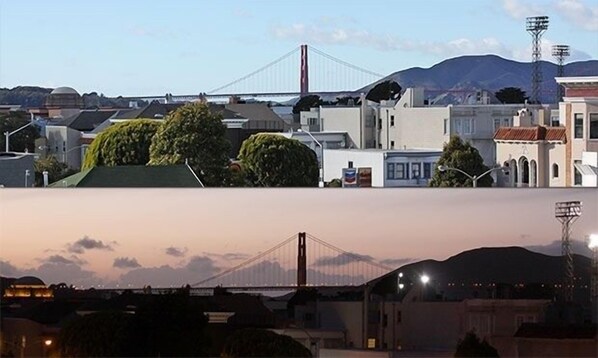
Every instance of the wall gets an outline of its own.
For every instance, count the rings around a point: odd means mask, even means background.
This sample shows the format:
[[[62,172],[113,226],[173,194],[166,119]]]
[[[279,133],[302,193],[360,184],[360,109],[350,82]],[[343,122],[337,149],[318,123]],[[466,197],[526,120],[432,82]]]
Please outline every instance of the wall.
[[[519,338],[517,340],[517,357],[594,357],[598,356],[598,343],[596,340],[582,339],[541,339]]]
[[[34,156],[19,153],[15,153],[16,157],[0,157],[0,185],[7,187],[25,187],[26,171],[28,169],[30,175],[27,179],[27,187],[32,187],[35,181],[34,162]]]
[[[355,144],[355,148],[360,148],[360,144],[362,136],[361,133],[361,111],[360,107],[339,107],[320,107],[320,118],[322,126],[322,131],[328,131],[347,132],[352,142]]]
[[[320,327],[324,329],[345,331],[347,346],[357,348],[363,348],[363,337],[362,314],[363,306],[362,302],[322,301],[318,302],[318,313],[320,321]]]
[[[342,168],[348,168],[348,162],[353,161],[353,168],[366,167],[372,168],[372,187],[384,187],[384,160],[382,151],[370,150],[332,150],[324,149],[324,173],[325,181],[328,182],[334,179],[338,179],[342,178]]]
[[[66,163],[71,168],[79,169],[81,166],[82,160],[82,149],[77,150],[76,147],[80,146],[81,132],[78,131],[65,126],[48,125],[46,128],[46,133],[48,150],[47,155],[54,155],[59,162]]]

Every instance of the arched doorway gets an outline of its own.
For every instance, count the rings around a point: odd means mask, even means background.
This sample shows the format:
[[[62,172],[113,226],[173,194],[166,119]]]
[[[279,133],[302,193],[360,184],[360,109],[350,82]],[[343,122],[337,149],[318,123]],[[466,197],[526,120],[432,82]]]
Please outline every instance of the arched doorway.
[[[529,166],[529,162],[526,157],[521,157],[519,160],[519,185],[517,186],[524,187],[528,187],[529,185],[529,172],[530,174]]]
[[[538,186],[537,169],[537,165],[535,160],[531,160],[530,163],[530,181],[529,186],[532,187],[536,187]]]

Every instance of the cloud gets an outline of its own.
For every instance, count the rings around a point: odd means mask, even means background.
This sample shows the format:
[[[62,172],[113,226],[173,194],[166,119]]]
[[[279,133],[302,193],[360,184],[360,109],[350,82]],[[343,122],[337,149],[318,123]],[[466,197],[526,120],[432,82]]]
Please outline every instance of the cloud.
[[[16,266],[12,265],[9,261],[0,260],[0,276],[7,277],[18,277],[22,275],[20,273]]]
[[[163,265],[158,267],[136,268],[122,275],[119,280],[121,285],[130,285],[133,287],[142,287],[146,285],[150,285],[154,287],[177,287],[188,284],[193,284],[203,279],[213,276],[221,270],[212,259],[206,256],[194,256],[189,260],[187,264],[181,267],[173,267],[169,265]]]
[[[528,46],[521,48],[512,49],[510,57],[513,59],[518,61],[529,62],[531,61],[532,48],[531,42]],[[552,46],[558,44],[549,38],[542,38],[541,46],[542,60],[553,61],[555,60],[552,56]],[[571,62],[588,60],[592,58],[588,53],[579,50],[571,47],[570,52],[570,56],[566,58],[566,62]]]
[[[89,236],[84,236],[83,238],[71,244],[67,245],[69,253],[70,252],[81,254],[86,250],[90,250],[95,249],[102,250],[113,251],[112,246],[108,244],[104,244],[101,240],[94,240],[88,237]]]
[[[341,266],[350,264],[356,262],[370,261],[374,259],[370,256],[366,255],[361,255],[353,253],[344,253],[334,256],[327,256],[321,257],[314,261],[313,266]]]
[[[115,259],[113,263],[113,267],[125,269],[132,268],[137,268],[142,266],[137,262],[136,258],[121,257]]]
[[[227,261],[239,261],[248,259],[252,256],[251,255],[242,253],[237,253],[235,252],[220,254],[217,253],[203,252],[204,255],[215,258]]]
[[[69,259],[61,255],[52,255],[48,257],[49,258],[41,259],[40,261],[51,264],[62,264],[66,265],[70,264],[81,265],[88,263],[86,261],[74,255],[71,255]]]
[[[562,18],[576,26],[589,31],[598,31],[598,5],[590,6],[585,4],[578,0],[557,0],[554,6]]]
[[[561,240],[556,240],[546,245],[535,245],[524,247],[529,250],[547,255],[554,256],[562,256],[562,244]],[[571,240],[571,251],[576,254],[583,255],[587,257],[592,257],[592,252],[588,247],[586,242],[579,240]]]
[[[538,6],[533,4],[530,4],[529,1],[513,0],[502,0],[502,6],[505,12],[511,17],[518,20],[524,19],[529,16],[537,16],[542,13],[542,9]]]
[[[382,264],[388,266],[395,267],[399,267],[403,265],[408,263],[417,261],[417,259],[411,258],[400,258],[396,259],[385,259],[379,262]]]
[[[235,8],[233,11],[233,15],[236,17],[244,19],[250,19],[254,17],[253,13],[250,10],[238,8]]]
[[[170,256],[177,257],[184,257],[186,254],[188,250],[186,247],[182,248],[179,248],[172,246],[165,249],[165,253]]]

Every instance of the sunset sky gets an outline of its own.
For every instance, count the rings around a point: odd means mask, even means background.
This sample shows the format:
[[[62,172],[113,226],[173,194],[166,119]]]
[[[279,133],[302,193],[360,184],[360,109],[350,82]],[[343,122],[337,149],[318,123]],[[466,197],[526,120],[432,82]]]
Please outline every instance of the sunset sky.
[[[583,214],[574,227],[573,238],[582,242],[589,233],[598,232],[598,191],[589,189],[484,190],[446,189],[359,190],[341,189],[315,190],[311,189],[199,190],[105,190],[61,189],[17,190],[1,189],[0,197],[0,274],[7,276],[37,275],[48,283],[65,282],[83,286],[149,283],[160,286],[194,283],[267,249],[302,230],[347,251],[370,256],[393,267],[412,261],[429,258],[443,260],[464,250],[482,247],[518,245],[558,254],[560,227],[554,216],[554,202],[577,200],[583,201]]]

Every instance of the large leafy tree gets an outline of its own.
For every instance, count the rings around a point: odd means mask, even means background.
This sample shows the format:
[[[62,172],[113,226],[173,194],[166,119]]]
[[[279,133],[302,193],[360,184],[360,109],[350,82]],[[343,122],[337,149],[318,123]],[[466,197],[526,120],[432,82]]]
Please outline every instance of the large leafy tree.
[[[485,340],[480,340],[478,336],[473,332],[468,332],[464,338],[458,341],[458,342],[454,356],[457,357],[499,357],[498,351]]]
[[[35,139],[40,137],[39,129],[33,124],[10,136],[9,141],[10,151],[19,152],[24,152],[26,148],[30,152],[35,152]],[[5,151],[5,132],[11,132],[29,123],[30,117],[26,112],[13,112],[5,115],[0,115],[0,151]]]
[[[149,152],[152,139],[162,124],[160,121],[150,120],[134,120],[116,124],[99,133],[86,152],[83,164],[83,170],[97,166],[143,165],[149,163]]]
[[[270,331],[261,329],[243,329],[237,331],[230,335],[225,344],[221,356],[225,357],[312,357],[311,352],[301,344],[290,337],[285,335],[280,335]]]
[[[242,162],[248,180],[256,186],[277,187],[312,187],[318,185],[318,164],[315,152],[298,141],[276,134],[263,133],[254,135],[244,141],[240,149],[239,158]]]
[[[308,95],[299,99],[299,100],[293,107],[293,112],[294,114],[298,114],[302,111],[309,111],[310,109],[311,108],[320,106],[323,103],[321,99],[318,95]]]
[[[402,89],[400,85],[395,81],[387,80],[379,83],[370,90],[367,95],[365,99],[378,103],[383,100],[387,100],[394,99],[398,98]]]
[[[46,171],[48,172],[48,182],[52,183],[71,175],[76,173],[77,171],[73,169],[68,168],[66,164],[58,161],[54,156],[47,156],[49,157],[39,159],[34,162],[35,176],[35,187],[43,187],[43,172]]]
[[[459,169],[472,176],[476,175],[478,176],[486,172],[489,168],[483,164],[483,159],[476,148],[469,143],[464,141],[458,136],[452,136],[447,144],[444,145],[443,152],[437,164],[439,166],[444,166]],[[442,172],[437,168],[435,168],[434,176],[430,182],[430,186],[435,187],[472,187],[472,180],[463,174],[453,170],[449,170]],[[481,187],[490,187],[494,181],[490,175],[487,175],[478,180],[477,185]]]
[[[184,106],[167,115],[165,123],[158,131],[153,140],[150,150],[150,165],[175,164],[183,163],[187,160],[198,176],[206,186],[223,186],[228,185],[228,178],[230,174],[228,167],[231,144],[226,135],[226,127],[222,122],[222,114],[212,113],[207,105],[202,103],[192,103]]]
[[[529,98],[524,91],[519,88],[513,87],[505,87],[496,92],[495,96],[501,103],[506,104],[521,104],[526,102]]]

